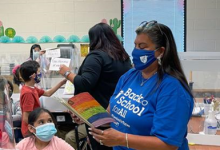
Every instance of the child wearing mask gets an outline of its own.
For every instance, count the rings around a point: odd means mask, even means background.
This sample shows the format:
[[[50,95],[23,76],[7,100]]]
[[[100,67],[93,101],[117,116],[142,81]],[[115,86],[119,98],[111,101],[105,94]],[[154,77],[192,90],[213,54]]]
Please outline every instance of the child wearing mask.
[[[33,46],[32,44],[30,51],[30,55],[28,59],[29,60],[37,60],[35,61],[39,62],[39,58],[41,54],[42,56],[45,52],[45,50],[42,50],[40,45],[38,44],[34,44]]]
[[[37,84],[38,88],[48,88],[52,87],[50,85],[50,81],[49,81],[44,78],[50,78],[50,74],[51,75],[49,70],[48,70],[50,65],[50,61],[49,60],[46,56],[45,54],[46,50],[45,49],[41,49],[41,46],[38,44],[34,44],[33,46],[32,44],[30,51],[30,55],[28,59],[26,60],[34,60],[38,62],[40,64],[41,68],[42,77],[43,77],[40,84]]]
[[[22,113],[21,115],[20,102],[19,101],[15,102],[13,101],[12,96],[14,89],[13,85],[8,79],[7,82],[9,93],[9,97],[11,101],[12,109],[12,117],[13,121],[20,121],[21,119],[21,117]]]
[[[70,145],[63,140],[55,136],[53,135],[55,135],[57,131],[54,123],[55,123],[54,117],[52,115],[49,111],[43,108],[37,108],[29,114],[28,119],[28,128],[30,136],[26,138],[19,142],[16,146],[17,149],[22,150],[37,150],[41,149],[48,150],[62,150],[60,149],[67,150],[74,150]]]
[[[22,122],[21,129],[23,137],[26,137],[28,134],[28,117],[30,113],[30,112],[39,107],[40,107],[40,104],[39,97],[44,96],[50,96],[57,91],[60,87],[66,83],[66,79],[63,80],[57,84],[57,85],[50,89],[46,91],[43,90],[36,87],[35,84],[40,82],[41,77],[40,66],[38,62],[30,60],[23,63],[20,67],[20,73],[21,77],[24,82],[24,84],[22,87],[20,95],[20,104],[22,112]]]

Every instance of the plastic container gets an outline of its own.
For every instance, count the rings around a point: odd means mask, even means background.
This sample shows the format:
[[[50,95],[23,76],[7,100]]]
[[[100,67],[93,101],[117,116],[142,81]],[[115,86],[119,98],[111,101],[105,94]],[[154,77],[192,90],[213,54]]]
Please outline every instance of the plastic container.
[[[212,105],[210,104],[205,104],[204,102],[204,115],[208,115],[210,110],[211,110]]]
[[[215,117],[215,111],[211,111],[210,109],[208,117],[205,119],[204,124],[204,133],[206,134],[215,135],[217,131],[217,121]]]

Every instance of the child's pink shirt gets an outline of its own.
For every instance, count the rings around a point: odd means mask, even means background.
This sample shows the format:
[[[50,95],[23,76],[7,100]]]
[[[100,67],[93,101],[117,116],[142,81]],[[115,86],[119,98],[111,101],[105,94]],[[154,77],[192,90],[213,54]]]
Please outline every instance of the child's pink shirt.
[[[44,148],[41,150],[74,150],[74,148],[73,148],[67,143],[63,140],[55,136],[51,139],[51,140],[49,144]],[[21,150],[38,150],[35,145],[35,137],[31,136],[33,137],[29,137],[25,138],[16,145],[16,149]]]

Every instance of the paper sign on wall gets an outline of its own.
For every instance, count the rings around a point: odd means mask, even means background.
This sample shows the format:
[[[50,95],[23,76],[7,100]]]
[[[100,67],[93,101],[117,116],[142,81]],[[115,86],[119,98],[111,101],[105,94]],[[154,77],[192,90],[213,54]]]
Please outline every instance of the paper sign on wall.
[[[82,57],[86,57],[89,52],[89,44],[80,44],[81,56]]]
[[[48,57],[55,58],[60,57],[60,49],[59,48],[56,48],[52,49],[46,49],[46,57]]]
[[[66,65],[68,67],[69,67],[71,59],[61,58],[52,58],[51,61],[49,69],[50,70],[54,71],[58,71],[60,67],[61,64]]]

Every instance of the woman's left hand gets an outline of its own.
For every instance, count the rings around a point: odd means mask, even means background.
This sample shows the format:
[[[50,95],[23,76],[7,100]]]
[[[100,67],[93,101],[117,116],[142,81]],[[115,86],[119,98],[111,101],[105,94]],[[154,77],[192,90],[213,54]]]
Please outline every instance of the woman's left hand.
[[[64,65],[60,65],[59,75],[60,73],[62,76],[66,73],[65,72],[70,70],[70,68]]]
[[[97,129],[92,127],[93,128],[89,128],[90,132],[88,133],[91,134],[96,141],[102,145],[109,146],[109,147],[121,145],[125,145],[126,141],[125,138],[125,134],[116,130],[112,128],[111,128],[104,130]]]
[[[45,50],[42,50],[38,53],[41,55],[45,54]]]

